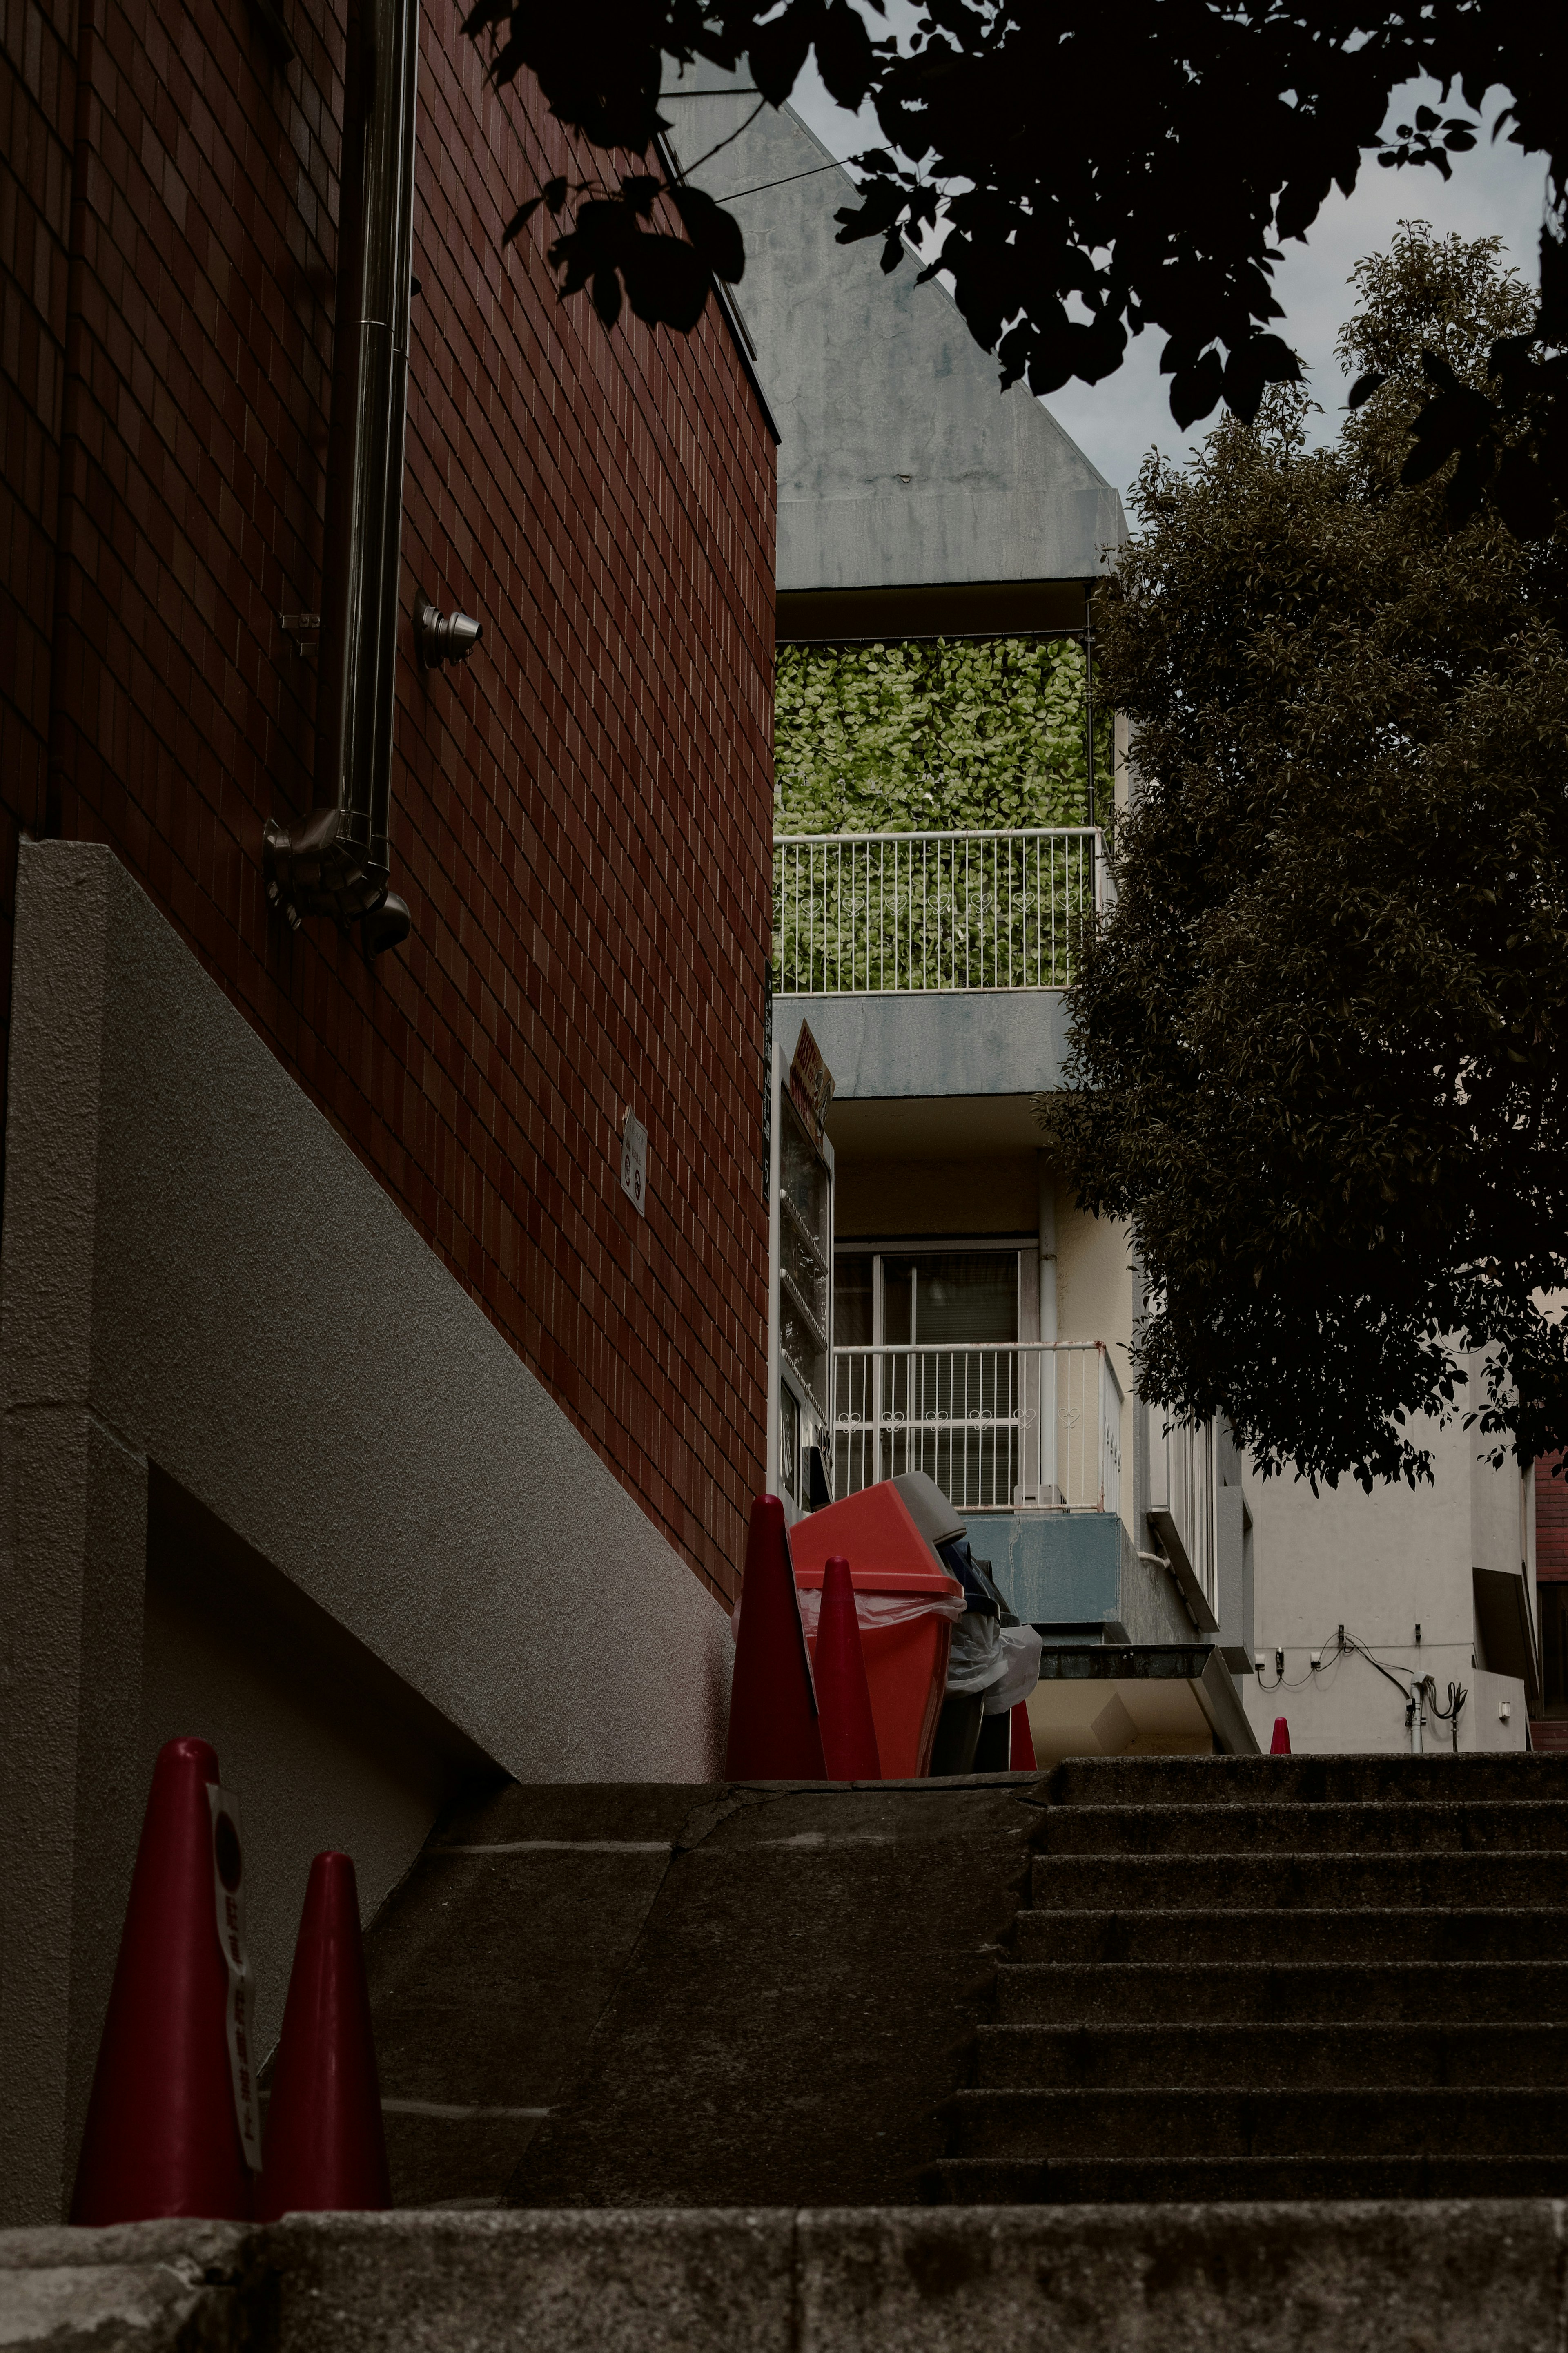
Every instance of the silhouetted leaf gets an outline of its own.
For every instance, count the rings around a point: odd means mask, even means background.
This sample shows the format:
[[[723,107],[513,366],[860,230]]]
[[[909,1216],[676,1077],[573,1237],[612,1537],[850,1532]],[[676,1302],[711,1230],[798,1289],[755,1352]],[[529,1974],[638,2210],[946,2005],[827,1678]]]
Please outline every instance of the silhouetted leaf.
[[[756,28],[750,38],[749,61],[758,91],[773,105],[784,104],[805,66],[822,10],[818,0],[794,0],[784,16]]]
[[[627,297],[637,316],[648,324],[666,324],[679,332],[689,332],[702,314],[710,289],[710,271],[694,247],[679,238],[657,233],[643,233],[629,242],[621,262]]]
[[[461,27],[466,37],[476,38],[491,26],[510,14],[515,0],[476,0]]]
[[[606,178],[630,169],[619,227],[586,227],[556,263],[564,291],[590,289],[606,266],[625,276],[626,217],[653,218],[651,151],[668,62],[747,68],[765,100],[784,101],[812,52],[834,97],[873,105],[883,143],[865,152],[862,201],[838,216],[841,242],[876,238],[884,268],[945,237],[936,271],[952,269],[963,313],[1009,383],[1025,376],[1036,389],[1099,379],[1119,364],[1128,333],[1151,326],[1166,343],[1175,413],[1192,422],[1213,412],[1216,387],[1237,417],[1257,418],[1268,384],[1289,380],[1254,348],[1280,313],[1272,279],[1279,238],[1305,234],[1332,185],[1351,192],[1368,151],[1386,168],[1436,168],[1475,147],[1479,122],[1423,102],[1387,143],[1378,136],[1394,97],[1422,72],[1476,104],[1489,86],[1514,93],[1498,125],[1546,162],[1550,186],[1568,185],[1568,110],[1539,36],[1542,10],[1444,0],[1363,20],[1342,11],[1176,8],[1171,0],[1059,0],[1050,7],[934,0],[910,46],[874,42],[853,0],[575,0],[569,5],[464,0],[463,23],[499,89],[528,71],[564,131],[599,151]],[[1552,376],[1550,346],[1568,344],[1568,247],[1555,213],[1542,232],[1541,347],[1507,360],[1497,379],[1511,427],[1555,499],[1568,495],[1568,369]],[[685,233],[715,276],[737,268],[736,239],[692,216]],[[650,310],[700,317],[689,288],[666,301],[657,268],[644,271]],[[1438,465],[1476,438],[1468,428],[1446,447],[1427,434],[1418,464]],[[1120,94],[1114,137],[1104,132],[1107,92]],[[1495,499],[1502,475],[1481,469],[1484,500]],[[1070,322],[1060,311],[1069,290],[1087,308]],[[1534,512],[1525,490],[1514,489],[1512,512]]]
[[[511,216],[503,232],[502,240],[503,247],[513,241],[529,220],[544,201],[542,195],[537,195],[520,206]]]
[[[1221,397],[1223,386],[1223,368],[1218,351],[1210,350],[1194,366],[1180,369],[1173,378],[1170,398],[1171,413],[1180,430],[1187,431],[1193,424],[1210,415]]]
[[[665,182],[650,174],[624,175],[621,183],[622,195],[627,206],[638,218],[647,219],[651,216],[653,205],[664,189]]]
[[[738,282],[742,278],[745,263],[744,243],[738,221],[703,191],[685,184],[672,186],[669,195],[694,247],[713,274],[728,282]]]
[[[1360,408],[1387,380],[1386,371],[1372,370],[1362,375],[1352,387],[1347,405],[1352,411]]]
[[[864,21],[847,0],[830,0],[816,35],[815,45],[818,67],[830,95],[843,107],[858,109],[871,82],[874,60],[871,41]]]
[[[863,200],[858,208],[842,207],[834,214],[835,220],[841,224],[836,241],[844,245],[886,233],[897,221],[902,210],[902,194],[895,182],[878,181],[868,183],[861,192]]]

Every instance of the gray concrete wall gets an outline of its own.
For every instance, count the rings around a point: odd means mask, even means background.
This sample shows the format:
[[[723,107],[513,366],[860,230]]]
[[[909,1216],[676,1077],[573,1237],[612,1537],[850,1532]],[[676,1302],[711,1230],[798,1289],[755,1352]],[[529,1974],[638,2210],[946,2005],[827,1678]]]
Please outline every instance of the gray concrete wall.
[[[153,1603],[152,1676],[144,1675],[150,1483],[164,1479],[410,1698],[438,1756],[390,1794],[374,1762],[343,1763],[361,1825],[376,1818],[374,1880],[417,1851],[442,1761],[483,1756],[524,1779],[705,1779],[717,1772],[731,1645],[723,1613],[106,849],[53,843],[23,847],[19,873],[0,1302],[0,1620],[5,1645],[0,1762],[0,2051],[9,2138],[2,2212],[13,2221],[52,2219],[68,2190],[145,1789],[145,1745],[187,1698],[204,1641],[233,1724],[268,1711],[222,1663],[225,1636],[200,1619],[174,1630]],[[289,1774],[283,1734],[257,1736],[275,1794]]]
[[[739,132],[693,175],[740,219],[748,252],[739,301],[759,348],[759,374],[780,427],[777,577],[780,590],[872,588],[914,584],[1098,578],[1126,533],[1120,497],[1024,385],[1001,393],[997,362],[982,351],[942,284],[917,285],[919,263],[910,255],[889,277],[880,268],[881,238],[839,246],[836,213],[858,202],[854,183],[795,114],[765,107],[742,129],[757,100],[724,87],[751,81],[700,61],[668,87],[679,154],[689,162]]]
[[[402,1877],[439,1810],[463,1788],[495,1775],[488,1758],[323,1612],[154,1471],[151,1482],[142,1652],[140,1787],[146,1788],[158,1750],[168,1739],[195,1733],[216,1747],[227,1788],[241,1797],[250,1956],[255,1974],[255,2030],[259,2051],[269,2051],[278,2033],[310,1859],[328,1847],[353,1854],[363,1916],[370,1917]]]
[[[988,2208],[569,2211],[302,2216],[263,2231],[182,2221],[104,2231],[19,2232],[0,2240],[0,2333],[14,2347],[112,2344],[116,2353],[244,2353],[263,2339],[288,2353],[420,2353],[457,2344],[475,2353],[963,2353],[995,2345],[1015,2353],[1193,2352],[1218,2345],[1231,2353],[1385,2353],[1395,2313],[1398,2341],[1431,2353],[1465,2353],[1504,2341],[1518,2353],[1558,2353],[1568,2321],[1564,2213],[1561,2200],[1455,2200]]]
[[[1067,993],[1059,989],[775,997],[775,1034],[785,1042],[797,1035],[801,1018],[806,1018],[835,1079],[839,1100],[999,1096],[1021,1098],[1061,1088],[1068,1045]]]

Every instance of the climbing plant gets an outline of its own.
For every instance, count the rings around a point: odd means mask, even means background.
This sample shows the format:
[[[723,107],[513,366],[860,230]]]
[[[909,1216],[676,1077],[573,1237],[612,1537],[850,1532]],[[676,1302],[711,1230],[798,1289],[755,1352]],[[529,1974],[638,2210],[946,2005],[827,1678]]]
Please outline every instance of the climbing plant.
[[[775,724],[776,824],[782,832],[910,831],[1083,825],[1088,814],[1084,651],[1078,638],[1014,638],[839,646],[784,645],[778,652]],[[1102,823],[1110,808],[1110,716],[1096,715],[1097,810]]]

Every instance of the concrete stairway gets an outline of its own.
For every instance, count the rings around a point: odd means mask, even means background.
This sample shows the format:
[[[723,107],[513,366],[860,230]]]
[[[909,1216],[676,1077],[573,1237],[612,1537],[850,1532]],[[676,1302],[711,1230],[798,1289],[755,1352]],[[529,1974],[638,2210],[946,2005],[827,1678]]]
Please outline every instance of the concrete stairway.
[[[995,2020],[978,2028],[972,2083],[949,2102],[949,2154],[925,2176],[928,2197],[963,2203],[1189,2200],[1559,2196],[1568,2190],[1568,1760],[1516,1754],[1476,1757],[1102,1760],[1066,1763],[1051,1778],[1011,1957],[998,1964]]]

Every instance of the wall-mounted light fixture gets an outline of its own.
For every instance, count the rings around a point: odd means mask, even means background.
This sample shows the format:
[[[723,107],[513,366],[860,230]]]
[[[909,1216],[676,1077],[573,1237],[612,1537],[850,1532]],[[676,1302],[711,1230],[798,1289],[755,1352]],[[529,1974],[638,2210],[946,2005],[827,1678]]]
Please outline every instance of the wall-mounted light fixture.
[[[483,630],[480,621],[458,610],[443,616],[430,599],[422,593],[416,597],[414,615],[416,642],[421,665],[427,670],[467,659],[479,643]]]

